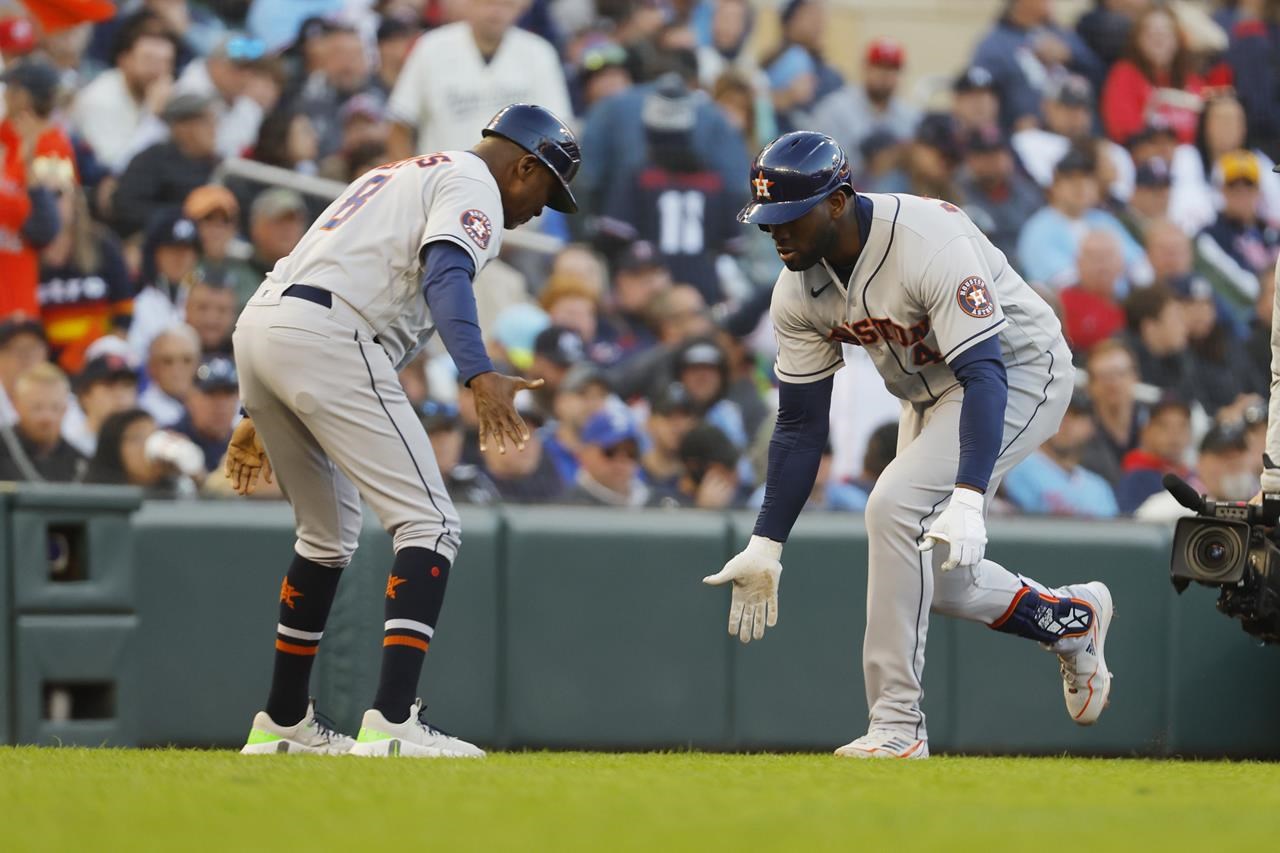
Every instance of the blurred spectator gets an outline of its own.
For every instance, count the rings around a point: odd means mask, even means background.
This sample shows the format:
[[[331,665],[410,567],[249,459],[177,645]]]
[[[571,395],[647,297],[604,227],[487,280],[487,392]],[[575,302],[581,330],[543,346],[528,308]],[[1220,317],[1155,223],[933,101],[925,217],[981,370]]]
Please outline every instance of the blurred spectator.
[[[203,279],[224,282],[235,290],[238,305],[243,306],[261,283],[263,278],[244,259],[252,249],[238,235],[240,208],[235,195],[224,186],[211,184],[194,189],[184,202],[183,215],[195,223],[199,241],[199,274]]]
[[[586,283],[595,293],[604,294],[607,285],[608,268],[601,255],[585,243],[570,243],[562,248],[554,257],[550,272],[550,276],[565,275],[575,277]]]
[[[503,501],[517,504],[554,502],[561,497],[564,487],[554,463],[544,451],[540,430],[544,419],[536,412],[526,408],[518,401],[517,408],[531,431],[531,437],[522,451],[508,445],[506,454],[500,452],[492,440],[482,454],[484,468],[494,484]]]
[[[1015,162],[1001,131],[993,125],[971,131],[966,141],[964,165],[956,180],[958,189],[965,202],[965,211],[986,236],[1007,256],[1016,258],[1017,240],[1023,225],[1044,203],[1043,196],[1036,184],[1016,169]]]
[[[593,416],[583,425],[581,437],[580,466],[573,481],[573,485],[564,496],[565,502],[593,506],[640,507],[648,505],[652,499],[652,492],[640,475],[640,436],[626,409],[604,409]]]
[[[804,124],[804,115],[819,100],[841,87],[843,81],[839,73],[825,61],[822,55],[822,43],[827,22],[825,0],[788,0],[780,9],[781,43],[762,63],[769,80],[780,131],[795,130]]]
[[[1095,178],[1096,158],[1091,150],[1075,148],[1068,152],[1056,166],[1049,194],[1049,204],[1038,211],[1026,222],[1018,241],[1018,262],[1028,280],[1057,289],[1073,282],[1079,276],[1075,266],[1079,250],[1079,239],[1087,230],[1105,230],[1115,235],[1123,248],[1126,268],[1126,284],[1147,284],[1152,278],[1151,268],[1141,248],[1113,215],[1099,208],[1099,188]]]
[[[65,374],[53,364],[39,363],[17,378],[13,400],[18,419],[13,426],[0,428],[0,480],[35,482],[72,482],[81,478],[86,460],[61,436],[61,425],[67,409],[70,386]]]
[[[189,62],[173,87],[176,94],[190,94],[209,99],[216,118],[216,151],[221,158],[241,157],[256,141],[264,113],[274,107],[280,95],[279,87],[266,64],[265,44],[259,40],[241,35],[228,34],[223,36],[208,55]]]
[[[757,434],[768,417],[776,412],[776,407],[767,404],[761,393],[760,380],[760,366],[756,354],[746,341],[736,336],[725,328],[721,328],[716,335],[716,341],[724,353],[728,369],[728,379],[724,394],[726,399],[736,405],[740,412],[748,445]]]
[[[1243,345],[1228,324],[1220,322],[1211,285],[1200,276],[1190,275],[1173,284],[1172,292],[1181,304],[1186,323],[1195,386],[1199,389],[1197,399],[1203,403],[1208,414],[1214,416],[1224,407],[1232,405],[1243,395],[1250,394],[1265,383],[1261,377],[1255,376]]]
[[[147,387],[138,398],[138,405],[152,417],[160,428],[169,428],[181,420],[185,412],[185,401],[194,383],[200,359],[199,339],[194,329],[183,324],[168,328],[155,336],[151,343],[146,363]]]
[[[1103,72],[1103,65],[1079,36],[1059,26],[1052,20],[1052,0],[1009,0],[1003,15],[989,34],[978,43],[972,63],[988,69],[995,78],[1001,106],[1000,121],[1006,132],[1013,132],[1034,124],[1038,117],[1044,87],[1052,77],[1069,70],[1096,82]]]
[[[607,383],[599,372],[587,362],[573,366],[566,375],[551,404],[553,419],[542,427],[543,450],[551,459],[566,486],[572,484],[577,474],[581,447],[581,432],[586,422],[605,407],[610,393]]]
[[[1055,166],[1073,146],[1090,146],[1094,139],[1094,108],[1093,91],[1087,79],[1078,75],[1064,75],[1048,84],[1042,106],[1043,127],[1026,127],[1013,135],[1012,144],[1023,166],[1041,187],[1047,188],[1052,184]],[[1098,158],[1101,166],[1108,163],[1115,176],[1105,189],[1116,199],[1124,201],[1131,197],[1134,180],[1134,164],[1126,148],[1108,140],[1099,140]]]
[[[376,30],[376,48],[378,60],[370,88],[382,104],[386,104],[407,60],[409,53],[420,33],[420,27],[408,19],[385,10]]]
[[[762,147],[762,140],[773,138],[776,134],[776,125],[773,119],[771,102],[766,98],[759,97],[750,80],[736,72],[726,72],[715,80],[711,94],[723,117],[734,131],[744,140],[750,150],[754,151]]]
[[[195,380],[185,400],[185,414],[173,427],[174,431],[186,436],[199,447],[204,455],[204,470],[216,471],[229,441],[239,408],[238,379],[234,363],[228,357],[215,355],[202,361],[196,371]]]
[[[860,146],[869,135],[880,130],[888,131],[901,140],[911,136],[920,117],[919,111],[896,96],[905,55],[904,47],[895,40],[882,37],[872,40],[866,51],[861,83],[850,83],[815,103],[807,128],[823,132],[835,139],[845,151],[855,172],[862,169]]]
[[[460,5],[461,20],[441,27],[421,37],[413,47],[387,104],[393,122],[387,146],[391,159],[402,159],[418,152],[467,149],[477,140],[479,132],[502,107],[514,102],[537,103],[567,122],[573,119],[564,75],[555,49],[542,38],[513,26],[524,8],[521,0],[471,0]]]
[[[1275,297],[1275,275],[1274,268],[1259,275],[1260,291],[1250,318],[1246,344],[1248,359],[1254,373],[1265,385],[1254,389],[1264,396],[1269,396],[1272,358],[1271,341],[1271,330]]]
[[[1185,479],[1191,474],[1185,464],[1192,441],[1189,409],[1187,404],[1175,398],[1168,398],[1153,406],[1146,424],[1141,428],[1138,447],[1125,455],[1123,463],[1123,474],[1114,491],[1121,513],[1132,514],[1147,498],[1163,490],[1161,480],[1166,473],[1173,473]]]
[[[683,468],[679,453],[680,445],[684,437],[698,422],[695,405],[682,385],[670,382],[653,400],[645,429],[647,439],[641,461],[644,477],[659,495],[673,494],[677,489]]]
[[[1216,221],[1205,229],[1195,242],[1197,250],[1216,275],[1217,280],[1229,285],[1219,293],[1237,307],[1251,307],[1258,293],[1258,274],[1273,266],[1280,251],[1280,232],[1264,223],[1258,215],[1261,169],[1258,159],[1251,151],[1237,151],[1224,156],[1219,163],[1222,183],[1223,205]]]
[[[952,99],[951,114],[960,133],[965,133],[1000,123],[1000,105],[995,78],[985,67],[974,65],[957,76],[952,85]]]
[[[1138,15],[1151,5],[1152,0],[1095,0],[1093,8],[1081,16],[1076,26],[1077,33],[1106,66],[1110,66],[1123,56],[1134,22]]]
[[[125,238],[132,236],[168,214],[178,212],[192,191],[207,183],[218,162],[216,147],[217,124],[210,97],[190,94],[180,94],[170,98],[161,115],[169,125],[170,137],[168,141],[157,143],[140,152],[131,160],[121,176],[112,201],[115,229]]]
[[[299,194],[291,190],[275,187],[262,193],[253,201],[250,211],[250,238],[253,252],[249,264],[257,274],[259,283],[281,258],[289,254],[301,239],[310,221],[310,215],[305,203]]]
[[[202,459],[201,451],[187,439],[174,433],[158,431],[156,423],[145,410],[134,408],[114,414],[105,420],[102,426],[96,452],[89,463],[84,480],[88,483],[111,485],[131,485],[143,488],[148,498],[176,498],[194,493],[193,482],[203,478],[203,469],[194,471]]]
[[[885,131],[877,131],[863,140],[860,151],[863,166],[860,173],[855,174],[855,187],[862,192],[906,192],[909,187],[909,180],[905,171],[907,143]]]
[[[454,501],[464,504],[486,506],[496,504],[501,500],[496,487],[486,473],[475,465],[462,463],[462,453],[464,442],[464,431],[457,409],[451,406],[429,401],[421,410],[421,420],[431,445],[448,493]]]
[[[668,270],[661,262],[652,244],[637,240],[627,246],[615,263],[608,324],[621,360],[654,346],[657,340],[649,322],[649,310],[657,298],[672,287],[672,279]]]
[[[708,423],[701,423],[687,432],[680,443],[678,452],[684,472],[678,482],[675,498],[679,505],[704,509],[724,509],[742,505],[739,471],[739,452],[732,441],[716,427]]]
[[[377,161],[376,166],[385,161],[385,145],[388,131],[383,106],[373,94],[362,93],[349,98],[338,113],[338,123],[341,135],[337,149],[322,161],[319,166],[321,176],[348,183],[367,171],[363,166],[372,155]]]
[[[90,359],[75,380],[74,389],[77,406],[70,407],[61,425],[62,435],[83,457],[92,458],[96,450],[99,433],[105,420],[111,415],[133,408],[137,405],[138,376],[122,357],[111,355]]]
[[[727,397],[730,371],[725,352],[711,339],[695,339],[682,346],[675,354],[673,361],[673,379],[684,386],[701,419],[717,428],[740,450],[746,447],[748,439],[741,410],[738,405]]]
[[[930,113],[923,116],[917,127],[914,138],[908,147],[905,169],[909,182],[907,190],[913,194],[942,199],[959,204],[964,203],[955,182],[955,171],[961,161],[961,148],[954,122],[948,113]]]
[[[308,115],[292,107],[276,109],[266,116],[260,126],[256,141],[251,152],[252,159],[276,167],[305,174],[315,174],[319,170],[320,144],[316,128]]]
[[[348,100],[369,89],[371,85],[371,67],[362,37],[354,26],[333,23],[325,39],[320,67],[306,78],[294,102],[295,109],[309,118],[317,136],[318,152],[314,159],[319,160],[338,150],[342,140],[342,130],[339,120],[340,111]]]
[[[1171,217],[1189,233],[1194,233],[1213,223],[1216,214],[1223,206],[1223,179],[1221,165],[1226,157],[1248,149],[1247,124],[1244,110],[1238,98],[1229,90],[1220,90],[1207,97],[1198,121],[1195,144],[1178,146],[1171,167],[1178,179],[1171,203]],[[1271,224],[1280,224],[1280,175],[1273,172],[1274,162],[1255,147],[1251,152],[1258,159],[1260,196],[1258,208],[1259,215]]]
[[[1134,240],[1141,244],[1146,245],[1148,228],[1154,223],[1167,219],[1169,213],[1171,178],[1170,166],[1157,156],[1137,165],[1133,191],[1126,208],[1117,215],[1120,221]]]
[[[57,84],[56,73],[47,64],[26,59],[3,74],[5,115],[0,124],[0,272],[5,284],[0,290],[0,317],[19,312],[29,315],[38,313],[38,254],[58,233],[60,226],[54,190],[74,183],[74,170],[67,174],[69,144],[60,131],[50,127],[48,120]]]
[[[162,330],[183,321],[185,302],[197,265],[198,239],[195,224],[180,215],[169,215],[150,228],[145,242],[141,286],[134,300],[133,316],[128,335],[130,348],[140,359],[147,353],[151,340]]]
[[[202,353],[207,356],[212,354],[231,355],[231,338],[237,315],[237,304],[235,291],[226,284],[197,276],[189,289],[184,308],[185,323],[197,331]]]
[[[580,333],[574,329],[552,325],[540,332],[534,340],[533,359],[529,372],[530,378],[544,380],[543,386],[531,392],[545,418],[551,414],[557,392],[569,371],[574,365],[584,363],[587,359],[586,346]]]
[[[1175,14],[1166,7],[1154,4],[1136,18],[1124,56],[1110,68],[1102,94],[1101,114],[1106,133],[1112,140],[1123,143],[1142,128],[1149,116],[1160,115],[1169,122],[1182,143],[1194,142],[1197,115],[1201,106],[1200,93],[1205,84],[1195,71]]]
[[[17,413],[13,403],[16,393],[18,379],[32,368],[48,360],[49,350],[44,329],[38,320],[16,315],[0,320],[0,427],[12,426],[17,420]]]
[[[1078,278],[1075,284],[1062,290],[1059,295],[1063,312],[1063,327],[1073,351],[1080,354],[1122,330],[1125,325],[1125,313],[1115,298],[1124,270],[1124,261],[1120,246],[1114,235],[1107,231],[1090,231],[1081,239],[1077,259]]]
[[[1147,256],[1153,272],[1153,284],[1169,286],[1178,279],[1191,273],[1195,267],[1195,259],[1190,238],[1175,224],[1167,220],[1156,220],[1148,224],[1145,237],[1145,245]]]
[[[1247,500],[1258,492],[1260,468],[1256,467],[1249,449],[1243,424],[1215,424],[1202,439],[1192,481],[1199,491],[1214,499],[1242,501]],[[1167,493],[1162,491],[1152,495],[1135,510],[1135,517],[1142,520],[1168,522],[1191,513],[1182,507]]]
[[[135,136],[149,116],[158,116],[169,101],[173,83],[176,44],[169,35],[140,28],[123,33],[112,69],[103,72],[76,94],[69,116],[71,128],[88,142],[97,158],[112,171],[122,171],[126,164],[125,159]]]
[[[861,471],[858,475],[842,485],[846,487],[845,498],[847,509],[865,509],[866,502],[879,477],[896,456],[898,432],[898,422],[890,421],[875,428],[868,437],[863,457]]]
[[[1081,465],[1101,476],[1114,488],[1122,476],[1123,456],[1137,446],[1139,431],[1146,418],[1147,410],[1136,401],[1135,392],[1139,377],[1135,357],[1121,341],[1110,339],[1097,344],[1087,352],[1084,363],[1087,375],[1087,391],[1096,428],[1094,435],[1081,451]]]
[[[1161,286],[1153,286],[1131,292],[1125,303],[1127,328],[1124,339],[1136,356],[1139,375],[1142,381],[1188,401],[1196,400],[1203,391],[1195,386],[1193,365],[1188,348],[1189,340],[1185,312],[1168,288]]]
[[[665,76],[645,98],[643,112],[647,161],[627,180],[616,182],[604,200],[599,227],[607,244],[629,243],[638,239],[652,244],[675,279],[696,286],[710,305],[723,300],[717,266],[719,255],[741,251],[741,227],[736,220],[740,191],[726,187],[721,174],[701,160],[694,136],[698,94],[686,88],[678,74]]]
[[[1233,73],[1233,85],[1244,107],[1248,122],[1248,136],[1251,145],[1261,146],[1272,159],[1280,157],[1280,76],[1275,62],[1280,53],[1280,29],[1277,25],[1274,5],[1255,1],[1250,3],[1236,3],[1234,19],[1226,23],[1230,30],[1230,42],[1223,58]]]
[[[615,42],[601,38],[582,51],[576,67],[574,101],[578,114],[584,114],[597,103],[630,87],[634,83],[626,49]],[[724,5],[745,4],[742,0],[732,0]]]
[[[41,318],[55,359],[67,372],[78,372],[83,365],[86,349],[96,340],[106,334],[124,334],[130,322],[134,289],[118,243],[109,230],[93,221],[85,194],[77,187],[65,186],[57,197],[58,214],[64,225],[57,235],[41,253],[39,298]]]
[[[1055,435],[1047,441],[1034,453],[1011,470],[1006,477],[1003,486],[1006,496],[1023,512],[1033,514],[1101,518],[1116,517],[1118,509],[1111,486],[1100,476],[1080,465],[1082,454],[1096,433],[1090,402],[1080,391],[1073,397]]]

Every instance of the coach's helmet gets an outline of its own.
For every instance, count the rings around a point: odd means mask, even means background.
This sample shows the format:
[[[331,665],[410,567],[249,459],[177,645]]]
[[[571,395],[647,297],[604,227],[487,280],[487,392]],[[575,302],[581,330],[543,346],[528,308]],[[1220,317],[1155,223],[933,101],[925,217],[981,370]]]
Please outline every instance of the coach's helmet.
[[[548,206],[555,210],[570,214],[578,212],[578,205],[569,185],[576,175],[581,163],[580,147],[576,137],[566,124],[548,110],[540,106],[519,103],[510,105],[500,110],[482,131],[482,137],[498,136],[513,142],[534,156],[550,170],[560,183],[560,189],[553,194]]]
[[[845,153],[837,142],[828,136],[812,131],[796,131],[779,137],[761,150],[751,166],[750,179],[753,200],[738,213],[738,221],[746,224],[777,225],[798,219],[843,185],[852,189],[851,171]]]

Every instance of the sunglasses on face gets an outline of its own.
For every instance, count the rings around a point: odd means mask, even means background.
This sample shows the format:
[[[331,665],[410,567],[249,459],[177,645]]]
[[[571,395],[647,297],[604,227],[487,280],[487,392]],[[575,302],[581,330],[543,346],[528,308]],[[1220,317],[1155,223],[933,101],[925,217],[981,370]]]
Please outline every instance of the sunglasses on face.
[[[603,449],[603,452],[607,459],[613,460],[620,457],[632,460],[638,460],[640,455],[638,446],[633,442],[624,442],[613,447]]]
[[[197,358],[192,355],[161,355],[156,358],[157,362],[163,366],[169,366],[177,364],[187,365],[196,363]]]

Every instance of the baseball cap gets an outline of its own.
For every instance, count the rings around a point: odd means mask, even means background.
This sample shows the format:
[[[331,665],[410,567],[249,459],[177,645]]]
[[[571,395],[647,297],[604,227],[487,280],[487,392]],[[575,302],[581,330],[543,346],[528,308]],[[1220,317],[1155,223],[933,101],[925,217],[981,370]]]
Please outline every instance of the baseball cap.
[[[111,382],[121,380],[130,380],[136,384],[138,380],[137,375],[125,359],[121,356],[112,354],[100,356],[91,359],[86,363],[77,377],[75,383],[77,392],[82,392],[87,390],[93,385],[100,382]]]
[[[1221,173],[1221,181],[1224,186],[1239,182],[1245,182],[1255,185],[1260,184],[1260,163],[1256,155],[1249,151],[1243,150],[1238,150],[1226,154],[1221,157],[1218,163]]]
[[[567,367],[586,359],[586,349],[584,341],[578,332],[563,326],[550,326],[538,334],[534,342],[534,355],[542,357],[561,367]]]
[[[381,20],[376,31],[376,39],[378,43],[398,38],[410,38],[418,34],[418,28],[402,17],[388,15]]]
[[[510,359],[513,351],[523,353],[526,358],[530,355],[538,335],[549,326],[550,322],[545,312],[534,304],[523,302],[506,306],[496,317],[493,330],[493,337],[507,352]]]
[[[611,390],[607,377],[600,369],[590,362],[583,362],[574,365],[568,370],[560,385],[560,389],[574,393],[580,392],[592,385],[599,385],[607,391]]]
[[[1093,92],[1090,83],[1082,76],[1074,74],[1065,74],[1051,81],[1047,87],[1045,93],[1047,98],[1062,105],[1072,107],[1091,107],[1093,103]]]
[[[251,219],[257,219],[263,217],[270,219],[277,219],[289,214],[307,217],[308,211],[305,202],[300,194],[292,190],[283,188],[273,188],[263,192],[254,199],[250,211]]]
[[[1136,145],[1151,141],[1157,138],[1165,138],[1176,139],[1177,135],[1172,126],[1166,118],[1157,114],[1149,117],[1143,127],[1132,135],[1126,145],[1131,148]]]
[[[582,443],[608,449],[627,441],[639,441],[639,433],[628,412],[624,408],[607,407],[589,419],[583,427],[580,435]]]
[[[973,129],[966,137],[964,143],[966,153],[989,153],[1003,150],[1007,147],[1005,138],[1000,129],[993,125]]]
[[[696,406],[682,383],[672,382],[663,388],[653,400],[651,406],[652,413],[659,415],[669,415],[679,412],[693,414],[696,410]]]
[[[198,237],[195,223],[181,214],[170,214],[161,218],[152,225],[148,232],[147,243],[152,247],[179,245],[183,246],[198,247]]]
[[[192,220],[199,220],[215,212],[221,212],[234,221],[239,214],[239,204],[233,193],[224,186],[213,184],[209,184],[193,189],[184,202],[183,209],[184,215]]]
[[[0,52],[10,57],[27,53],[33,50],[38,44],[39,36],[32,21],[24,17],[11,17],[0,21]]]
[[[661,258],[652,243],[645,241],[634,241],[626,247],[616,261],[616,271],[632,271],[662,268],[664,265]]]
[[[954,121],[949,113],[933,112],[923,116],[916,128],[915,141],[936,149],[952,162],[958,161],[960,154]]]
[[[1208,453],[1242,452],[1247,449],[1246,431],[1242,422],[1225,424],[1216,422],[1205,435],[1201,442],[1199,450],[1201,454]]]
[[[426,433],[431,433],[446,430],[452,430],[460,424],[460,418],[457,406],[432,400],[426,400],[419,409],[419,416]]]
[[[670,73],[659,79],[654,90],[645,97],[642,106],[642,122],[647,131],[665,133],[688,133],[692,130],[696,121],[696,104],[693,94],[685,85],[682,78],[678,74]]]
[[[1138,165],[1135,172],[1135,185],[1141,187],[1150,187],[1163,188],[1171,186],[1172,179],[1169,166],[1162,158],[1152,157]]]
[[[689,367],[698,366],[704,366],[722,368],[726,363],[725,355],[719,347],[708,341],[704,341],[693,344],[679,354],[676,363],[676,369],[677,373]]]
[[[362,92],[351,97],[343,104],[338,113],[339,123],[344,125],[355,117],[364,118],[375,123],[383,121],[385,113],[383,106],[379,99],[367,92]]]
[[[981,66],[972,66],[960,74],[953,83],[952,88],[953,93],[961,94],[977,91],[996,91],[995,78],[989,70]]]
[[[26,89],[38,106],[52,107],[58,90],[60,79],[57,69],[48,61],[40,57],[31,56],[6,69],[0,77],[5,84]]]
[[[224,56],[236,64],[251,64],[262,60],[266,55],[266,44],[260,39],[240,33],[232,33],[227,35],[215,49],[215,53]]]
[[[213,96],[186,92],[173,95],[165,105],[161,113],[161,118],[168,123],[173,123],[203,116],[213,104],[215,99]]]
[[[1083,174],[1093,174],[1097,169],[1096,157],[1089,149],[1074,147],[1067,151],[1054,167],[1054,177]]]
[[[196,370],[195,381],[195,387],[205,393],[211,393],[219,391],[238,391],[238,375],[233,361],[226,356],[214,355],[205,358]]]
[[[870,161],[883,151],[899,144],[901,140],[893,131],[882,128],[873,131],[864,138],[859,145],[859,153],[864,161]]]
[[[868,46],[866,53],[866,63],[870,65],[895,69],[900,69],[905,61],[905,52],[902,44],[896,40],[888,37],[876,37]]]
[[[585,47],[578,62],[578,74],[584,78],[610,67],[625,67],[629,56],[625,47],[610,39],[597,39]]]
[[[20,313],[8,315],[0,323],[0,347],[7,345],[10,341],[22,334],[34,335],[43,341],[47,341],[46,333],[42,324],[36,318]]]

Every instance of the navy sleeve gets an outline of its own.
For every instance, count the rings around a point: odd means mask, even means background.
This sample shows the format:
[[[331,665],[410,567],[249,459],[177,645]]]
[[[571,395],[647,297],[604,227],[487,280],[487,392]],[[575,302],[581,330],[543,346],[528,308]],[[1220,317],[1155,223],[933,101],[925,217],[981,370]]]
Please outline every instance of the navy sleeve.
[[[810,384],[779,382],[779,409],[777,421],[769,447],[765,497],[753,533],[778,542],[785,542],[797,518],[811,495],[828,435],[833,376]]]
[[[993,336],[967,349],[949,363],[964,390],[959,427],[960,454],[956,483],[986,491],[1002,443],[1004,418],[1008,395],[1007,376],[1001,353],[998,336]]]
[[[472,283],[476,271],[469,253],[455,244],[447,241],[436,241],[423,248],[423,266],[422,285],[425,298],[440,336],[459,373],[468,385],[475,376],[495,370],[485,348],[479,324]]]
[[[61,218],[58,211],[56,198],[50,189],[43,187],[35,187],[28,190],[31,201],[31,211],[22,227],[22,235],[25,241],[37,250],[42,249],[54,240],[61,228]]]

